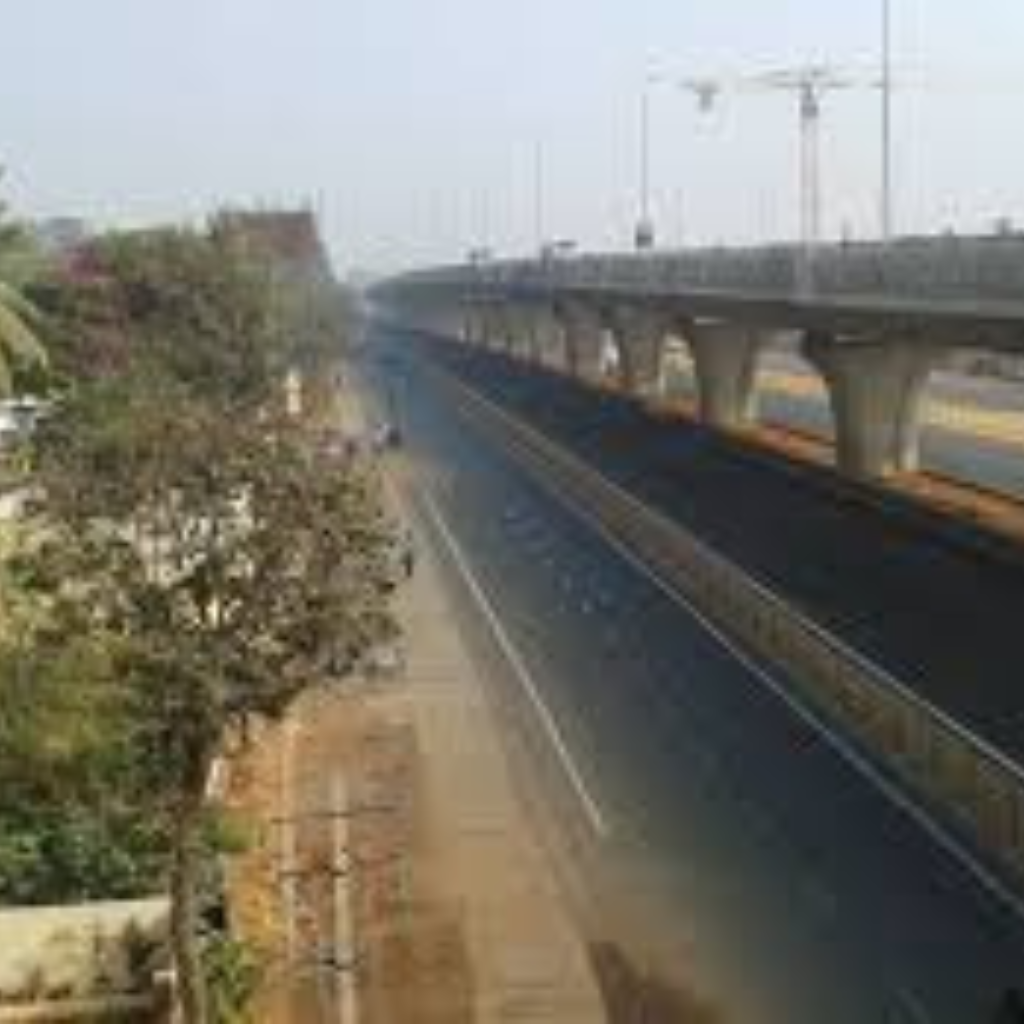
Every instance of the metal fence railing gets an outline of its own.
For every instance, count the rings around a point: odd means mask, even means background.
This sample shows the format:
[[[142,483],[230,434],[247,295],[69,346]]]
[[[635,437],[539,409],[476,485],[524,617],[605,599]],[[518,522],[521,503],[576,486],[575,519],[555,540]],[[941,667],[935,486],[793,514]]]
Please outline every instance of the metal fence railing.
[[[825,298],[859,297],[882,300],[969,303],[994,308],[1024,305],[1024,235],[1012,232],[985,236],[937,236],[897,239],[887,244],[876,242],[823,243],[810,251],[794,243],[750,247],[719,247],[646,253],[587,253],[569,256],[506,260],[441,267],[409,273],[388,283],[400,289],[449,289],[461,292],[514,290],[536,293],[548,288],[646,295],[669,295],[705,291],[780,298],[795,297],[808,282],[815,296]]]

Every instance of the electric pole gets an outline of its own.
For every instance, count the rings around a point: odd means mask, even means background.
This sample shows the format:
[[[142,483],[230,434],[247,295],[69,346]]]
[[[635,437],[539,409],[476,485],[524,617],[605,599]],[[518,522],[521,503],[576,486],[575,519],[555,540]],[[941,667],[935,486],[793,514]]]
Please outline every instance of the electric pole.
[[[888,244],[892,236],[893,229],[892,176],[892,96],[893,92],[892,59],[892,13],[891,0],[882,0],[882,33],[881,118],[882,130],[881,151],[882,165],[881,174],[880,221],[882,243]]]
[[[653,248],[656,239],[651,210],[651,89],[661,78],[656,75],[648,75],[645,80],[640,99],[639,150],[638,168],[639,172],[639,207],[634,237],[635,248],[640,252]]]
[[[543,144],[537,140],[534,151],[533,180],[533,208],[535,250],[539,253],[543,248],[545,240],[545,173]]]

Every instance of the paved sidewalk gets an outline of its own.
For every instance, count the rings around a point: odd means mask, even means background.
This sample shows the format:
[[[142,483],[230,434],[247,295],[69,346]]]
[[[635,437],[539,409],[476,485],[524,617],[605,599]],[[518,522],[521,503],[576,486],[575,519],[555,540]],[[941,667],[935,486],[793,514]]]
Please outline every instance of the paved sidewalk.
[[[461,903],[475,985],[478,1022],[523,1021],[564,1024],[601,1021],[605,1018],[581,941],[568,918],[550,870],[515,794],[480,676],[455,627],[453,614],[439,576],[439,562],[420,537],[421,556],[415,576],[402,598],[400,613],[406,631],[408,688],[403,699],[415,727],[423,762],[432,835],[429,860],[437,891]]]
[[[431,890],[460,906],[475,993],[475,1021],[482,1023],[511,1021],[544,1024],[581,1024],[606,1020],[581,937],[576,933],[550,868],[515,792],[482,677],[461,636],[441,574],[450,571],[422,528],[417,533],[417,569],[401,596],[398,610],[406,642],[406,682],[399,700],[415,729],[423,768],[430,835],[427,869],[432,879]],[[417,485],[400,455],[390,473],[386,467],[388,494],[396,513],[409,526],[416,518],[409,504]],[[356,397],[348,392],[347,424],[367,423]]]
[[[274,965],[256,1011],[263,1024],[306,1024],[343,1019],[369,1024],[597,1024],[606,1019],[584,942],[575,928],[523,804],[518,800],[487,696],[487,682],[459,632],[442,573],[446,571],[425,534],[417,534],[415,572],[398,597],[396,609],[404,631],[404,656],[398,669],[378,679],[318,689],[305,695],[283,726],[264,731],[248,756],[233,769],[235,804],[269,822],[282,819],[297,822],[290,853],[279,826],[265,827],[261,846],[231,869],[236,923]],[[315,815],[331,804],[331,786],[342,779],[350,804],[390,804],[390,814],[352,816],[344,838],[358,868],[339,889],[324,872],[333,860],[331,823]],[[336,948],[340,907],[353,924],[358,970],[347,974],[313,967],[310,957]],[[405,456],[394,454],[384,457],[385,485],[393,513],[410,527],[416,525],[407,502],[408,477],[397,485]],[[365,434],[369,422],[350,386],[343,391],[338,417],[349,435]],[[299,870],[291,898],[280,870]]]

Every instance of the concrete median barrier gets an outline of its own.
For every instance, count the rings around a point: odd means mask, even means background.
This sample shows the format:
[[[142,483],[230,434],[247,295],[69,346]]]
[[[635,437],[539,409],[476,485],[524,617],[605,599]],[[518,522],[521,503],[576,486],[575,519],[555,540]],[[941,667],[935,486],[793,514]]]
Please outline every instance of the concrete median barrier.
[[[957,831],[1018,883],[1024,880],[1024,769],[919,696],[893,676],[852,649],[675,522],[654,511],[553,442],[443,371],[435,370],[464,413],[527,466],[553,492],[585,513],[599,528],[753,660],[779,669],[772,681],[782,683],[804,707],[833,726],[882,771],[897,777],[917,798],[915,805],[938,809]]]

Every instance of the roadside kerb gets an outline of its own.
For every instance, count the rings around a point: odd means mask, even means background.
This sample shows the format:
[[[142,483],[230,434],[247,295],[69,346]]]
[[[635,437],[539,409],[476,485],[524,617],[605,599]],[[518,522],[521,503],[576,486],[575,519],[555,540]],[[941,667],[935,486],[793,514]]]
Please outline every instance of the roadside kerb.
[[[1024,772],[1017,764],[821,627],[673,521],[646,506],[562,448],[443,371],[434,370],[467,413],[562,494],[573,499],[715,625],[759,658],[779,666],[807,698],[839,723],[914,788],[947,809],[983,851],[1010,870],[1018,880],[1024,877]]]

